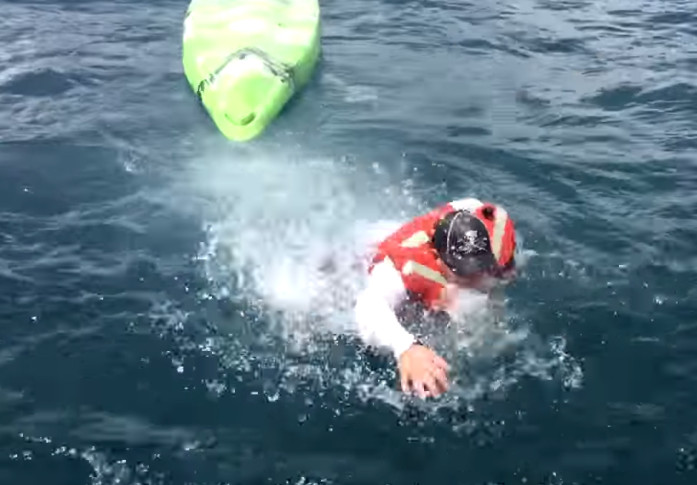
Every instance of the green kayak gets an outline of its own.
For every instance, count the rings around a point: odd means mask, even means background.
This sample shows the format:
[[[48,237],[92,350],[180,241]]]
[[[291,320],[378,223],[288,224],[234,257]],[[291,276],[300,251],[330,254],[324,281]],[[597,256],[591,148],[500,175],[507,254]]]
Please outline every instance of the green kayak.
[[[318,0],[192,0],[187,10],[183,28],[183,66],[188,82],[219,129],[227,138],[239,141],[249,140],[260,134],[276,117],[289,100],[310,78],[318,59],[320,48],[320,20]]]

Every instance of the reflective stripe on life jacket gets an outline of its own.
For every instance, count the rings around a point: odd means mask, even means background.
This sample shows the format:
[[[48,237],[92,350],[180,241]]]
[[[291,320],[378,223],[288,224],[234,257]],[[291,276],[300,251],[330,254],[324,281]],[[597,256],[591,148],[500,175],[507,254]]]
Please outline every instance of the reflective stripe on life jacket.
[[[405,263],[402,269],[402,273],[405,275],[415,274],[421,276],[421,277],[439,285],[443,286],[447,285],[447,281],[441,272],[430,267],[410,260]]]
[[[508,220],[508,214],[502,207],[496,207],[494,225],[491,238],[492,251],[497,261],[499,261],[501,257],[503,241],[505,232],[506,223]]]
[[[502,268],[508,265],[513,261],[516,243],[515,240],[515,231],[513,223],[505,209],[500,206],[491,204],[483,204],[472,212],[485,226],[487,230],[491,244],[491,248],[498,265]],[[484,212],[487,208],[491,208],[493,212],[492,218],[487,218]]]
[[[406,248],[413,248],[428,244],[431,240],[427,232],[422,230],[416,232],[412,235],[406,239],[401,242],[400,246]]]

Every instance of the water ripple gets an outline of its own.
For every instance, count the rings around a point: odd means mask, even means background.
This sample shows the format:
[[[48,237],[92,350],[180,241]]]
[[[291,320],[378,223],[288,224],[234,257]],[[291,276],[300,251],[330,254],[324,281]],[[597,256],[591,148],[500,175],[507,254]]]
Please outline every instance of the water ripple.
[[[496,0],[492,2],[365,0],[323,3],[323,58],[316,77],[262,140],[241,147],[222,142],[182,79],[179,41],[186,4],[164,0],[140,4],[126,1],[5,2],[0,27],[0,303],[0,425],[3,483],[204,484],[236,482],[313,483],[400,483],[462,481],[462,465],[470,483],[692,483],[697,445],[694,421],[697,275],[695,208],[697,204],[695,6],[691,1]],[[346,239],[346,220],[405,217],[444,199],[470,194],[503,202],[515,217],[528,258],[519,282],[510,289],[508,325],[472,341],[468,375],[458,376],[451,398],[420,405],[397,392],[391,363],[359,352],[354,340],[324,334],[307,343],[308,329],[321,323],[300,310],[287,316],[251,290],[233,256],[245,257],[251,273],[272,291],[281,285],[263,271],[298,262],[307,246],[286,244],[299,231],[320,248]],[[291,273],[280,301],[304,292],[299,273]]]

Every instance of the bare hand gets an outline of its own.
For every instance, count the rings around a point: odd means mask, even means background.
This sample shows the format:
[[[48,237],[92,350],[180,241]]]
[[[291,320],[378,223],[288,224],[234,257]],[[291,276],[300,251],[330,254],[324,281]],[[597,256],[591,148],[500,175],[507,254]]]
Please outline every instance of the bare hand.
[[[414,344],[399,357],[398,364],[402,390],[406,393],[413,391],[421,398],[430,397],[436,397],[444,392],[448,389],[448,381],[446,373],[449,369],[447,362],[429,348],[418,344]]]

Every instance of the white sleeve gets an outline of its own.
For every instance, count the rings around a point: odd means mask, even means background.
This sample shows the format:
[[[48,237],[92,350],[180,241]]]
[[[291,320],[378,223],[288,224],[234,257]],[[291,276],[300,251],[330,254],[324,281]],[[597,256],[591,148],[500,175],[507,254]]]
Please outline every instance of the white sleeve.
[[[388,258],[375,266],[369,276],[368,284],[358,295],[354,310],[359,336],[368,345],[390,349],[397,358],[415,342],[415,337],[404,328],[398,320],[394,310],[396,304],[406,296],[406,291],[400,274]]]

